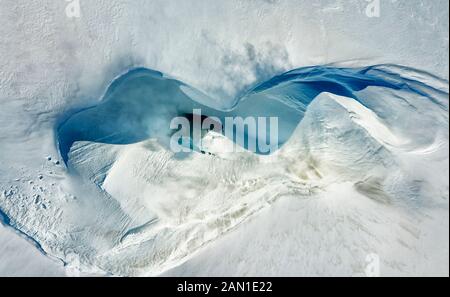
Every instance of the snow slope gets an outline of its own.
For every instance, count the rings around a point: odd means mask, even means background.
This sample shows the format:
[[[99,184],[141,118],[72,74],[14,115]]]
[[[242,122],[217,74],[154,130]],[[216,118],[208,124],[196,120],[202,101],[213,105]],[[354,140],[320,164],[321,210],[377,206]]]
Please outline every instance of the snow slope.
[[[28,277],[38,277],[43,276],[47,277],[64,276],[65,274],[62,262],[58,262],[54,260],[50,259],[39,251],[36,246],[25,239],[11,229],[1,226],[0,227],[0,277],[19,277],[23,276]]]
[[[80,19],[68,19],[64,13],[66,2],[50,0],[40,2],[1,0],[0,5],[0,76],[0,208],[8,224],[39,243],[43,251],[68,263],[77,257],[84,273],[127,275],[363,275],[367,253],[380,255],[383,275],[448,275],[448,80],[448,3],[444,1],[382,1],[381,18],[371,19],[364,14],[366,1],[127,1],[113,0],[81,1],[82,14]],[[285,71],[307,65],[319,65],[328,63],[355,67],[385,63],[410,66],[424,71],[403,67],[376,69],[393,71],[401,75],[400,84],[413,85],[416,92],[406,89],[388,91],[381,86],[372,86],[357,93],[364,102],[326,89],[309,105],[299,126],[295,125],[282,149],[272,156],[260,156],[243,151],[239,154],[209,156],[193,154],[181,159],[175,158],[156,138],[134,143],[97,143],[85,138],[71,144],[67,159],[58,147],[58,128],[78,110],[97,105],[112,80],[135,67],[145,67],[166,73],[202,92],[209,106],[231,106],[249,89]],[[209,146],[214,148],[230,141],[211,133]],[[9,265],[1,266],[0,274],[12,275],[16,272]],[[25,257],[8,252],[8,258],[16,256],[19,262],[27,262]],[[13,233],[1,234],[2,242]]]

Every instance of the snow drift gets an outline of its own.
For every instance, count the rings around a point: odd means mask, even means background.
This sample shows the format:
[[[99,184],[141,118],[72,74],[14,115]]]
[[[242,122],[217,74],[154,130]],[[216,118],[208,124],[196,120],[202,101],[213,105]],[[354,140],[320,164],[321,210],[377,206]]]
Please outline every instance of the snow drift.
[[[84,222],[89,217],[90,224],[82,223],[76,238],[48,238],[50,246],[64,252],[68,249],[80,256],[88,267],[119,275],[152,275],[161,273],[184,262],[204,247],[219,239],[282,198],[313,199],[336,185],[349,184],[354,192],[380,206],[393,205],[409,208],[438,201],[446,187],[445,177],[436,175],[434,170],[448,175],[448,169],[440,162],[448,157],[448,82],[421,71],[394,65],[380,65],[361,68],[309,67],[291,71],[258,85],[228,107],[215,105],[215,101],[184,83],[147,69],[134,69],[113,81],[99,105],[72,113],[57,129],[60,152],[72,172],[72,181],[78,188],[89,188],[90,198],[83,198],[71,212],[72,220]],[[209,116],[280,116],[280,150],[268,157],[243,150],[235,154],[220,154],[220,146],[230,145],[231,140],[212,132],[205,136],[207,154],[192,153],[180,156],[167,149],[170,119],[187,113],[199,107]],[[57,227],[57,234],[64,234],[68,224]],[[417,172],[410,169],[421,165]]]
[[[448,0],[382,1],[380,18],[367,18],[365,0],[272,1],[136,0],[81,1],[81,17],[69,19],[65,13],[67,1],[3,0],[0,9],[0,104],[0,219],[7,228],[0,227],[1,261],[0,274],[43,273],[63,273],[47,263],[50,257],[58,257],[68,267],[84,273],[124,275],[229,276],[364,276],[367,255],[378,254],[382,276],[449,276],[448,139],[448,82],[428,73],[448,79]],[[268,157],[243,150],[236,154],[224,153],[222,149],[235,143],[217,133],[207,133],[202,141],[208,154],[195,153],[178,156],[167,150],[167,117],[184,111],[190,104],[208,107],[208,114],[245,114],[249,111],[277,114],[284,110],[282,148]],[[121,78],[137,82],[138,72],[143,77],[134,93],[125,83],[118,88],[124,93],[102,96],[115,77],[131,70]],[[147,106],[163,109],[165,99],[187,105],[153,113]],[[270,80],[279,73],[309,65],[331,65],[335,66],[303,68]],[[151,93],[159,89],[163,92],[147,97],[137,94],[138,89]],[[259,100],[271,105],[271,109],[255,103]],[[16,231],[24,237],[14,242]],[[117,128],[115,135],[107,127]],[[396,64],[370,67],[382,63]],[[171,93],[177,98],[164,98]],[[428,72],[396,65],[414,67]]]
[[[206,116],[217,117],[223,122],[225,117],[276,117],[280,119],[279,140],[278,146],[281,147],[289,138],[303,117],[309,105],[319,94],[326,92],[352,99],[363,105],[376,106],[375,100],[356,94],[370,87],[384,88],[388,91],[396,91],[426,98],[439,107],[446,110],[445,89],[437,89],[421,81],[404,78],[397,71],[414,71],[405,67],[382,65],[355,69],[324,67],[311,67],[294,70],[274,78],[258,86],[236,101],[235,105],[231,107],[218,106],[213,103],[222,101],[209,98],[197,90],[179,81],[169,78],[158,72],[145,69],[135,69],[125,74],[113,82],[99,105],[79,111],[69,117],[58,130],[59,145],[63,159],[67,161],[69,151],[73,143],[81,141],[97,142],[109,144],[130,144],[140,142],[150,138],[156,138],[168,147],[169,139],[172,133],[169,128],[172,118],[189,114],[195,109],[200,109]],[[402,100],[400,96],[392,100]]]

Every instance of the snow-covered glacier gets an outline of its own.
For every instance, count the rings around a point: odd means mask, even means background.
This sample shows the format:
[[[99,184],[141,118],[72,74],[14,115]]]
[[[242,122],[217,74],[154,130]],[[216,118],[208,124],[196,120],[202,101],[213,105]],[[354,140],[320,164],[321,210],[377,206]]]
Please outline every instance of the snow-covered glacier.
[[[22,274],[149,276],[365,276],[372,257],[379,259],[379,274],[386,276],[448,275],[449,88],[448,83],[448,4],[444,1],[384,1],[379,20],[365,16],[366,1],[199,1],[157,1],[137,3],[99,0],[81,4],[83,14],[77,19],[65,20],[64,3],[27,4],[23,1],[4,1],[0,15],[10,21],[0,31],[9,43],[1,44],[0,53],[12,59],[1,62],[0,173],[0,244],[0,275],[21,274],[20,259],[33,263],[22,268]],[[269,154],[251,151],[245,144],[236,151],[223,150],[236,144],[220,131],[205,131],[199,149],[188,153],[174,153],[170,148],[172,118],[189,115],[195,110],[220,120],[229,117],[274,117],[278,119],[277,150]],[[46,34],[30,42],[31,53],[26,51],[18,37],[6,32],[13,16],[23,14],[49,20],[41,25]],[[387,32],[400,37],[373,51]],[[58,25],[72,35],[62,36],[48,25]],[[186,18],[193,29],[185,29],[177,23]],[[12,33],[29,24],[16,22]],[[6,261],[6,257],[17,257],[16,267]],[[171,33],[161,34],[157,28],[169,28]],[[11,62],[26,61],[24,69]],[[229,23],[227,16],[245,28]],[[417,47],[407,48],[413,38]],[[370,43],[372,49],[357,49]],[[252,20],[253,8],[258,18]]]
[[[70,148],[75,142],[85,141],[115,144],[128,144],[140,142],[150,138],[156,138],[168,147],[170,142],[170,123],[174,118],[192,113],[196,109],[202,111],[204,116],[215,117],[223,124],[226,117],[274,117],[279,119],[278,140],[277,147],[282,146],[289,138],[303,118],[308,107],[319,94],[327,92],[354,100],[361,104],[373,107],[376,103],[369,104],[369,99],[358,96],[358,93],[370,87],[380,87],[389,92],[397,91],[412,96],[423,96],[447,111],[445,80],[437,88],[422,81],[401,77],[402,72],[421,73],[417,70],[391,65],[381,65],[356,69],[329,67],[308,67],[287,72],[259,85],[234,102],[232,106],[226,106],[183,83],[166,77],[161,73],[142,68],[132,70],[114,81],[108,89],[100,104],[77,112],[73,115],[62,115],[63,124],[58,128],[58,143],[63,160],[67,161]],[[385,118],[394,113],[390,111],[380,117]],[[422,135],[424,131],[416,131],[417,135]],[[259,135],[248,135],[257,139]],[[422,73],[424,79],[430,78]],[[390,106],[389,101],[383,103]]]

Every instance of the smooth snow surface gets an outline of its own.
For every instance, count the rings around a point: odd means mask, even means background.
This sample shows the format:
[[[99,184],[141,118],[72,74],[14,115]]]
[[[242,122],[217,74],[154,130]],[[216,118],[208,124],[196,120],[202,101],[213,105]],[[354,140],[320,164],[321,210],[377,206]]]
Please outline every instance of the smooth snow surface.
[[[81,18],[68,19],[64,12],[66,1],[1,0],[0,5],[0,199],[0,275],[89,275],[148,276],[160,275],[181,276],[365,276],[368,255],[377,254],[381,260],[380,273],[385,276],[449,276],[449,235],[448,1],[383,1],[380,19],[365,16],[366,1],[288,1],[237,1],[176,0],[133,1],[109,0],[81,1]],[[175,154],[168,149],[169,123],[172,118],[199,108],[207,116],[279,116],[280,149],[268,156],[241,149],[236,153],[225,153],[221,148],[233,145],[233,140],[213,131],[204,136],[203,153]]]
[[[64,276],[65,272],[62,262],[50,259],[40,252],[36,245],[28,240],[23,236],[15,232],[11,229],[0,225],[0,277],[37,277],[44,276],[49,277],[60,276]]]

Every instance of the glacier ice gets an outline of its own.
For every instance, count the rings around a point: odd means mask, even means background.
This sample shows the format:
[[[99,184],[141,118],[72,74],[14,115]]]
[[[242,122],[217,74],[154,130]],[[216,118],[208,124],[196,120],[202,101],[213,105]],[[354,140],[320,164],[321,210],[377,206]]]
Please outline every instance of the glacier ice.
[[[206,276],[300,276],[364,275],[367,254],[380,255],[382,276],[448,275],[448,0],[383,1],[379,19],[366,17],[367,0],[269,1],[137,0],[81,1],[81,18],[66,18],[64,1],[5,0],[0,7],[0,170],[0,209],[4,226],[0,226],[0,274],[63,273],[49,257],[88,274]],[[175,157],[167,148],[165,120],[185,109],[167,109],[167,114],[156,115],[136,103],[166,106],[134,95],[135,110],[123,102],[110,103],[102,92],[137,69],[148,74],[149,85],[171,86],[169,91],[185,103],[199,104],[213,114],[239,113],[245,116],[250,109],[264,113],[289,112],[283,119],[283,146],[272,155],[252,154],[244,149],[235,154],[224,153],[222,148],[234,142],[218,133],[208,133],[203,140],[206,155],[195,153]],[[152,122],[146,125],[119,118],[117,123],[105,113],[103,119],[123,133],[115,136],[103,128],[99,115],[115,106]],[[255,104],[259,98],[275,108]],[[115,109],[113,115],[127,115]]]
[[[218,118],[224,124],[224,117],[275,117],[280,119],[279,127],[278,146],[282,146],[289,138],[303,117],[309,105],[320,93],[327,92],[351,98],[362,104],[367,104],[372,107],[376,105],[373,100],[358,96],[357,93],[371,87],[383,87],[389,91],[408,93],[426,98],[445,110],[447,108],[445,98],[446,92],[444,88],[439,89],[420,81],[402,77],[399,71],[420,72],[415,70],[393,65],[381,65],[357,69],[325,67],[310,67],[294,70],[278,76],[254,88],[244,96],[235,100],[234,106],[226,107],[210,104],[219,101],[204,99],[208,97],[179,81],[168,78],[158,72],[141,68],[132,70],[115,80],[110,86],[100,104],[77,112],[64,121],[58,130],[58,138],[61,154],[66,162],[71,145],[78,141],[100,142],[110,144],[128,144],[140,142],[154,137],[167,146],[171,135],[170,123],[173,118],[189,114],[196,110],[201,110],[206,116]],[[257,134],[247,136],[257,138]],[[207,102],[202,105],[199,101]],[[199,100],[197,94],[201,94]],[[400,96],[395,100],[401,100]]]
[[[113,82],[98,105],[69,114],[56,129],[61,153],[71,172],[69,188],[77,198],[62,202],[61,209],[70,210],[69,214],[60,215],[52,233],[60,235],[50,238],[44,234],[38,236],[53,253],[64,259],[67,252],[78,254],[88,269],[119,275],[157,275],[180,265],[207,246],[215,242],[279,201],[287,199],[314,200],[337,185],[347,185],[351,194],[377,207],[389,205],[407,209],[448,199],[445,195],[446,182],[443,176],[429,176],[436,167],[442,174],[449,171],[440,161],[448,157],[448,82],[424,72],[396,65],[380,65],[361,68],[309,67],[290,71],[257,86],[228,108],[202,105],[192,95],[200,92],[185,84],[150,70],[139,69],[128,72]],[[283,147],[273,155],[265,156],[243,150],[239,153],[202,155],[194,152],[180,159],[165,146],[171,118],[194,108],[201,108],[209,115],[221,117],[229,113],[240,115],[280,116]],[[211,148],[233,141],[211,132],[205,138]],[[199,101],[206,102],[202,95]],[[377,232],[376,228],[367,232]]]

